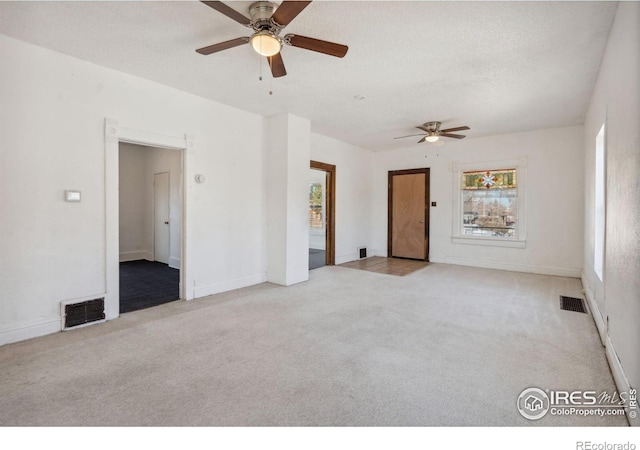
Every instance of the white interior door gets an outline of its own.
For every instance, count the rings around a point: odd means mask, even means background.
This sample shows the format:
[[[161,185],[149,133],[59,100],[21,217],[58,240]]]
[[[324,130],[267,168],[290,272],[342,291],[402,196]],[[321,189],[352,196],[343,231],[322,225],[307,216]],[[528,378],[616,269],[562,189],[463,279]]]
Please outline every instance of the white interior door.
[[[169,218],[170,214],[169,203],[169,172],[154,174],[154,259],[159,262],[169,264],[170,230]]]

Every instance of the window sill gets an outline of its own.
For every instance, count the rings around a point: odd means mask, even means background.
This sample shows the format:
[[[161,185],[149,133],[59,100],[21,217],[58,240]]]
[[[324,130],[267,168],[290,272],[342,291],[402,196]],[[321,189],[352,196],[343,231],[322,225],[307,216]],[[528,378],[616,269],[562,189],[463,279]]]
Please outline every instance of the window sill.
[[[500,247],[519,248],[526,248],[526,240],[509,239],[503,238],[479,237],[471,237],[455,236],[451,238],[452,243],[457,244],[464,244],[488,246]]]

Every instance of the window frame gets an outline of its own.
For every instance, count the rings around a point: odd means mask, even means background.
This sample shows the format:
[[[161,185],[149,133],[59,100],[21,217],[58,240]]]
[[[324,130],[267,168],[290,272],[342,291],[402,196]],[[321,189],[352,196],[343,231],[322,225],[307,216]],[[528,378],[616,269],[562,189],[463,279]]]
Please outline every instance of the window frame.
[[[527,161],[525,157],[516,159],[475,162],[452,162],[453,214],[451,242],[455,244],[463,244],[518,248],[526,248],[526,175]],[[518,204],[515,231],[517,238],[467,235],[463,234],[463,209],[464,205],[462,183],[463,172],[472,171],[498,171],[505,168],[515,168],[517,177],[517,198]]]

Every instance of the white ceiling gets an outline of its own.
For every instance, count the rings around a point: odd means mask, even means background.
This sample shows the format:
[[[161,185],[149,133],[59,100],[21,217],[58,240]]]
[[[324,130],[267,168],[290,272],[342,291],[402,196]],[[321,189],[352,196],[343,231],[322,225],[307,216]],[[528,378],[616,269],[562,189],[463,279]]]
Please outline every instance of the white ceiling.
[[[427,121],[443,121],[443,128],[469,125],[468,138],[497,134],[582,124],[615,12],[616,2],[590,2],[314,1],[284,31],[346,44],[350,52],[342,59],[287,46],[282,52],[288,76],[272,80],[266,61],[262,63],[263,81],[259,81],[262,59],[247,45],[206,56],[198,55],[194,49],[250,34],[248,29],[199,2],[0,2],[0,33],[105,66],[181,89],[213,100],[267,116],[287,112],[311,119],[312,130],[374,151],[415,145],[419,137],[397,140],[393,137],[420,132],[413,127]],[[250,2],[227,2],[247,16]]]

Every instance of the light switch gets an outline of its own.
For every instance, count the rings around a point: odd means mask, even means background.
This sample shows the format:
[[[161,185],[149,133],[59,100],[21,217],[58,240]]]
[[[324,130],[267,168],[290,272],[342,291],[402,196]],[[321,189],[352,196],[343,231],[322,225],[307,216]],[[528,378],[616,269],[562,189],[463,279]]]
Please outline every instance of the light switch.
[[[80,191],[72,190],[65,190],[65,201],[70,202],[80,202],[81,200],[81,193]]]

